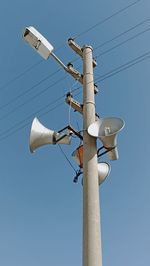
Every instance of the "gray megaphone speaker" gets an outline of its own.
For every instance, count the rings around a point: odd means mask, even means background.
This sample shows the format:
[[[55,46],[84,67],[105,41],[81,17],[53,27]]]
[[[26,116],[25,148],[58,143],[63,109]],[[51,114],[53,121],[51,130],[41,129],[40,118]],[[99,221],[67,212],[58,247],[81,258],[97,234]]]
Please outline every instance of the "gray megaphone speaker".
[[[111,167],[108,163],[104,162],[100,162],[99,164],[98,162],[98,172],[99,184],[100,186],[102,182],[103,183],[108,175],[110,174],[111,168]]]
[[[118,132],[122,130],[125,124],[123,120],[119,118],[111,117],[107,117],[109,118],[101,118],[97,121],[91,124],[88,129],[88,133],[92,136],[98,138],[102,141],[104,147],[109,150],[110,149],[109,153],[108,151],[108,156],[110,160],[116,160],[120,157],[118,156],[117,143],[117,136]]]
[[[61,134],[49,129],[42,125],[38,119],[36,118],[35,117],[32,123],[30,134],[30,140],[29,147],[31,152],[32,152],[36,151],[34,150],[44,145],[49,144],[57,144],[55,143],[62,144],[70,144],[71,140],[71,136],[69,135],[64,134],[66,135]]]

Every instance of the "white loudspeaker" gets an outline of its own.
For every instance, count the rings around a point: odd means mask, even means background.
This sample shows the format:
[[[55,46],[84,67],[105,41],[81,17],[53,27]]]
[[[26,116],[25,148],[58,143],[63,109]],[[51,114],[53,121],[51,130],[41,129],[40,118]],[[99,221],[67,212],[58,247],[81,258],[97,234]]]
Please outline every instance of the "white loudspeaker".
[[[102,162],[98,163],[98,173],[99,185],[104,181],[109,174],[111,170],[111,168],[109,164],[105,162]],[[79,146],[72,154],[72,156],[73,158],[80,167],[81,168],[83,168],[83,145]]]
[[[88,129],[88,133],[92,136],[98,138],[102,141],[104,147],[109,150],[110,149],[112,149],[108,152],[108,156],[110,160],[117,160],[119,156],[118,157],[117,142],[117,136],[118,132],[122,130],[125,124],[123,120],[119,118],[111,117],[107,117],[109,118],[101,118],[97,121],[91,124]]]
[[[58,143],[59,144],[70,144],[71,140],[71,136],[69,135],[65,135],[58,133],[43,126],[37,118],[34,118],[34,119],[32,123],[30,134],[30,141],[29,145],[31,153],[32,152],[34,152],[34,150],[44,145],[49,144],[54,144]]]
[[[100,162],[99,164],[98,162],[98,171],[99,185],[103,182],[105,181],[106,177],[110,174],[111,168],[111,167],[108,163],[104,162]]]

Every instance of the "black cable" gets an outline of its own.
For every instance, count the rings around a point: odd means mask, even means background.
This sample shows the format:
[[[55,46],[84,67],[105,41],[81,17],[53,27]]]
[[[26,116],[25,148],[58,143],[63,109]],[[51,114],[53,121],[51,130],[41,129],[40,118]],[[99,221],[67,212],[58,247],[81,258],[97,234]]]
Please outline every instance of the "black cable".
[[[57,70],[50,75],[47,76],[34,85],[29,88],[25,91],[21,93],[6,103],[1,106],[0,105],[0,110],[8,106],[23,96],[27,94],[32,90],[43,83],[43,82],[47,80],[59,72],[61,69],[59,69]]]
[[[41,112],[45,109],[51,105],[55,104],[56,103],[62,99],[67,95],[65,94],[62,96],[61,96],[53,101],[49,103],[45,106],[41,108],[35,112],[31,114],[27,117],[21,121],[17,123],[11,127],[4,131],[0,133],[0,136],[2,136],[6,134],[8,135],[5,136],[1,138],[0,137],[0,141],[6,138],[27,126],[28,125],[30,124],[30,121],[24,125],[16,129],[16,128],[16,127],[21,126],[19,125],[29,120],[38,114],[40,115],[38,116],[41,117],[54,110],[63,104],[64,104],[64,100],[63,102],[58,104],[54,107],[49,109],[50,110],[45,111],[42,113]],[[78,90],[80,88],[76,88],[71,91],[72,93]],[[8,134],[6,133],[13,131],[11,130],[15,129],[13,132]],[[77,93],[77,94],[74,95],[76,96],[80,94],[81,93]],[[39,114],[40,112],[41,114]]]
[[[18,128],[12,132],[8,134],[1,138],[0,137],[0,141],[4,140],[10,136],[14,135],[15,133],[24,128],[30,124],[30,122],[27,123],[22,126]],[[62,103],[58,105],[53,108],[52,108],[48,111],[44,113],[42,115],[38,115],[41,116],[49,112],[54,110],[59,107],[59,106],[63,104],[64,103]],[[7,133],[12,130],[12,128],[14,128],[14,125],[13,127],[7,130],[4,132]]]
[[[90,31],[99,25],[100,25],[107,21],[113,17],[124,11],[133,6],[142,0],[138,0],[127,6],[122,9],[118,10],[118,11],[107,17],[105,19],[100,21],[91,27],[75,36],[75,39],[81,36]],[[34,68],[41,63],[45,61],[42,58],[41,60],[37,62],[31,66],[27,68],[27,69],[6,83],[4,85],[0,86],[0,90],[1,89],[5,88],[11,84],[15,81],[23,76],[32,69]],[[56,51],[62,48],[63,46],[64,48],[64,44],[60,45],[56,50]]]
[[[36,98],[40,95],[44,93],[50,88],[54,87],[55,86],[60,82],[66,78],[64,76],[62,77],[58,80],[49,86],[45,88],[41,91],[35,95],[34,95],[25,101],[21,104],[17,106],[10,111],[6,113],[6,114],[1,117],[0,116],[0,121],[6,118],[11,115],[19,109],[33,100],[35,100],[35,98]]]
[[[150,21],[150,18],[146,19],[135,25],[136,26],[131,27],[127,30],[117,35],[111,39],[106,41],[103,43],[93,48],[94,51],[115,40],[124,35],[132,30],[133,30],[142,25],[145,23]],[[105,54],[110,51],[116,48],[133,39],[143,34],[148,31],[149,31],[149,28],[137,34],[123,42],[122,42],[119,44],[99,54],[93,57],[96,59],[100,56]],[[70,61],[73,63],[79,60],[81,58],[77,57]],[[79,67],[78,65],[78,67],[77,70]]]
[[[143,54],[140,56],[139,56],[132,60],[127,62],[127,63],[120,65],[119,67],[115,68],[100,76],[95,79],[95,82],[98,83],[112,76],[116,75],[116,74],[121,72],[131,67],[132,66],[133,66],[149,58],[150,51],[148,52],[147,52]],[[81,87],[81,86],[77,88],[79,89],[83,87]]]
[[[107,78],[108,78],[118,73],[119,73],[124,70],[131,67],[132,66],[136,65],[137,63],[141,62],[150,57],[150,51],[149,51],[145,53],[140,56],[136,57],[136,58],[131,60],[126,63],[121,65],[118,67],[114,69],[113,69],[105,74],[97,78],[96,81],[97,83],[106,79]]]
[[[98,26],[103,24],[107,21],[119,14],[123,12],[133,6],[140,2],[142,0],[138,0],[136,1],[121,9],[120,9],[111,15],[100,21],[89,28],[87,30],[83,31],[74,37],[74,39],[76,39],[80,37],[93,29]]]
[[[112,73],[112,74],[107,76],[100,80],[99,81],[99,82],[111,77],[129,68],[145,60],[150,58],[150,55],[146,57],[141,59],[141,60],[136,61],[138,62],[133,63],[130,65],[126,67],[124,67],[124,68],[119,70],[114,73]]]
[[[61,100],[64,96],[62,96],[60,97],[54,101],[52,102],[41,108],[35,112],[31,114],[27,117],[21,121],[20,121],[14,125],[10,128],[9,128],[6,130],[0,133],[0,136],[2,136],[9,132],[13,129],[20,125],[21,124],[29,120],[35,116],[42,111],[51,105],[56,103]],[[52,107],[49,111],[49,112],[54,110],[55,109],[60,106],[58,105],[56,105],[53,110],[53,108]],[[43,115],[38,115],[41,116]]]
[[[23,76],[31,70],[43,62],[45,61],[43,60],[39,60],[39,61],[29,67],[24,71],[10,80],[4,84],[5,85],[0,86],[0,90],[1,90],[7,87],[14,82]]]
[[[144,24],[145,24],[145,23],[150,21],[150,18],[149,18],[147,19],[146,19],[135,25],[136,26],[131,27],[128,29],[122,32],[111,39],[106,41],[103,43],[95,47],[94,50],[96,50],[102,47],[107,44],[108,44],[113,41],[124,35],[129,32],[135,29]]]
[[[142,35],[150,30],[150,27],[145,30],[140,32],[124,41],[123,41],[120,43],[116,45],[109,49],[108,49],[101,53],[95,56],[96,59],[101,56],[106,54],[111,51],[117,48],[130,41],[140,36],[141,35]]]
[[[113,76],[131,67],[132,66],[133,66],[149,58],[150,58],[150,51],[148,52],[147,52],[140,56],[124,64],[112,70],[101,76],[97,79],[97,82],[99,82],[111,77],[112,76]],[[8,135],[7,135],[2,138],[0,138],[0,141],[12,135],[19,130],[23,128],[30,123],[26,123],[28,124],[24,125],[20,128],[18,128],[13,132]],[[9,129],[1,133],[0,136],[3,135],[9,131],[13,130],[11,129],[17,126],[17,124],[15,125]],[[79,87],[74,90],[77,90],[81,88],[82,87]],[[18,123],[19,124],[25,121],[26,119],[24,120],[23,121]],[[56,108],[59,106],[53,108],[52,110],[54,110],[54,108]],[[42,107],[39,112],[40,112],[42,108],[43,109]],[[49,113],[51,110],[51,109],[50,108]],[[34,113],[35,114],[38,112]]]
[[[75,172],[76,174],[77,172],[75,168],[74,168],[72,164],[68,158],[60,145],[59,143],[58,146],[60,150],[68,162],[71,167]]]
[[[13,78],[4,84],[5,85],[0,86],[0,90],[5,88],[12,84],[14,82],[19,79],[27,73],[29,72],[34,68],[43,62],[45,61],[42,59],[38,61],[37,62],[30,66],[18,75]],[[64,44],[62,45],[57,48],[56,47],[56,51],[60,50],[64,45]]]
[[[84,31],[80,33],[76,36],[75,36],[74,40],[75,39],[83,35],[99,25],[100,25],[107,21],[113,17],[121,13],[141,1],[142,0],[138,0],[125,7],[119,10],[111,15],[100,21],[91,27]],[[33,65],[31,66],[23,72],[19,74],[19,75],[15,77],[11,80],[7,82],[7,83],[0,87],[0,89],[2,89],[10,85],[10,84],[18,79],[28,72],[32,69],[39,64],[43,62],[43,60],[41,60],[39,61]],[[60,45],[56,50],[58,50],[62,48],[63,46],[64,48],[64,44]],[[94,48],[96,49],[99,47]]]
[[[150,58],[150,55],[148,56],[144,56],[147,54],[150,54],[150,53],[150,52],[149,52],[145,53],[145,54],[140,56],[133,60],[132,60],[129,62],[125,64],[121,65],[121,66],[111,71],[110,71],[106,74],[102,76],[101,77],[101,78],[96,81],[99,82],[111,77],[131,67],[132,66],[133,66],[149,58]],[[26,124],[22,126],[23,127],[18,128],[14,131],[12,133],[8,134],[5,136],[1,138],[0,137],[0,141],[1,141],[7,138],[17,132],[21,129],[22,129],[28,125],[29,123]],[[4,134],[6,133],[13,128],[13,127],[8,130],[2,133]],[[49,110],[49,112],[57,108],[59,106],[52,108],[54,109]],[[135,62],[131,64],[131,63],[131,62],[135,61],[136,59],[136,62]],[[137,59],[138,58],[140,58],[141,58],[141,59],[137,61]],[[119,71],[113,72],[117,69],[119,69],[117,70]],[[128,65],[129,63],[130,63],[130,65]],[[120,71],[119,68],[120,68],[121,68]],[[78,89],[81,87],[77,88]],[[60,107],[60,104],[59,105]]]

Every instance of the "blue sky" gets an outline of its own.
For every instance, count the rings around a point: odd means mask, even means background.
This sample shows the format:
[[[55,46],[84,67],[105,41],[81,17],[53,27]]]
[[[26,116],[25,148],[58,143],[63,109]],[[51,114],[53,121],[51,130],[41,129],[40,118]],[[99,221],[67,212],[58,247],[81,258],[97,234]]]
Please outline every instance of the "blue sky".
[[[61,153],[58,146],[46,146],[37,150],[35,154],[30,154],[28,146],[31,123],[36,115],[45,126],[51,129],[59,130],[70,123],[76,128],[82,129],[82,120],[80,115],[70,110],[62,97],[59,102],[53,102],[71,90],[81,86],[65,73],[52,58],[45,61],[22,40],[22,33],[24,28],[31,25],[37,28],[55,47],[55,52],[62,60],[66,64],[79,57],[67,46],[67,38],[76,36],[76,42],[81,46],[88,43],[94,47],[93,55],[97,58],[98,65],[94,72],[100,92],[96,97],[96,111],[103,117],[113,116],[123,118],[126,124],[125,128],[118,135],[119,160],[110,162],[105,155],[102,160],[111,163],[111,171],[110,175],[100,189],[103,260],[103,266],[134,266],[149,265],[150,257],[149,251],[150,241],[150,211],[149,204],[150,200],[149,147],[149,138],[150,126],[149,119],[150,107],[149,103],[150,95],[149,89],[150,79],[149,71],[150,67],[149,49],[150,37],[150,4],[148,0],[132,1],[118,0],[92,1],[86,0],[73,2],[65,0],[60,2],[44,0],[40,2],[34,1],[15,1],[2,0],[0,7],[1,39],[0,50],[0,71],[1,75],[0,86],[0,121],[1,125],[0,142],[1,159],[0,164],[0,265],[7,266],[39,266],[43,265],[64,266],[69,265],[73,266],[82,265],[82,193],[81,178],[77,184],[73,184],[74,171]],[[79,144],[79,139],[73,139],[71,146],[62,147],[69,160],[72,160],[71,154]],[[135,4],[112,17],[103,23],[99,23],[134,2]],[[82,72],[82,63],[79,58],[73,65]],[[82,103],[82,88],[77,90],[80,94],[74,97]],[[72,161],[74,169],[78,169],[76,164]],[[133,30],[127,31],[135,26]],[[97,142],[99,148],[101,143]]]

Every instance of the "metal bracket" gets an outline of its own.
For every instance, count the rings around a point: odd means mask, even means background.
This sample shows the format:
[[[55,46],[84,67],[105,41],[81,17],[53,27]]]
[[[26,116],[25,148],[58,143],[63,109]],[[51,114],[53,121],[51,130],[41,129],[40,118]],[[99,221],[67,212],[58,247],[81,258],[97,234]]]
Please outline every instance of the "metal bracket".
[[[82,84],[83,84],[83,75],[75,69],[73,68],[73,64],[72,63],[68,63],[67,66],[67,72],[70,74],[77,80]]]
[[[83,136],[77,131],[72,127],[69,125],[67,126],[57,132],[60,133],[67,129],[70,131],[69,135],[74,134],[82,140],[83,140]],[[64,135],[64,136],[65,137],[67,134]],[[62,137],[61,136],[61,138],[62,138]],[[60,139],[59,138],[59,140],[60,140]]]
[[[71,48],[82,58],[83,58],[83,52],[81,47],[76,43],[75,42],[73,38],[69,38],[68,40],[68,44],[70,47]],[[93,58],[93,67],[96,67],[97,65],[96,59]]]
[[[76,171],[76,175],[73,180],[74,183],[77,183],[78,181],[78,177],[82,174],[84,173],[79,169],[80,170]]]
[[[70,62],[66,65],[68,66],[64,69],[70,74],[77,80],[82,84],[83,84],[83,74],[82,74],[75,69],[74,68],[72,63]],[[96,84],[94,84],[94,93],[97,94],[98,92],[98,88]]]
[[[79,113],[83,114],[83,105],[78,102],[74,99],[73,98],[71,93],[67,93],[65,100],[66,103],[71,106],[74,110],[79,112]]]
[[[102,156],[112,150],[116,148],[116,146],[109,148],[105,148],[107,147],[104,146],[100,147],[97,151],[97,156],[98,158]],[[107,149],[105,151],[100,154],[99,153],[100,149],[101,151],[103,149]]]
[[[83,104],[82,104],[75,100],[70,92],[69,91],[66,95],[65,102],[69,105],[76,111],[77,111],[81,114],[83,115]],[[99,116],[96,112],[95,116],[96,122],[99,118]]]

